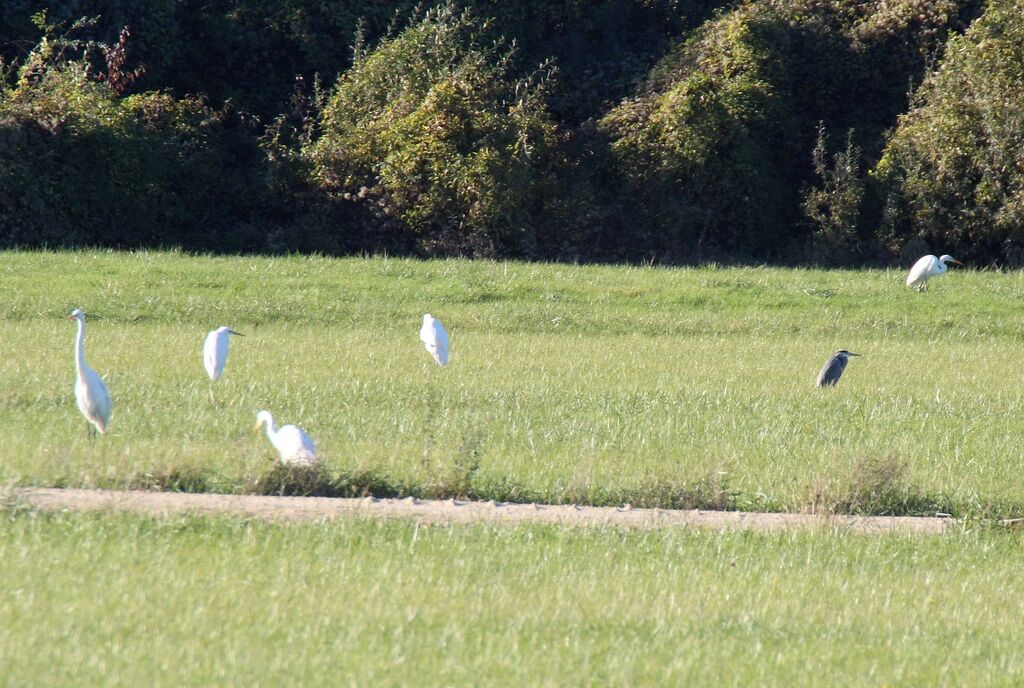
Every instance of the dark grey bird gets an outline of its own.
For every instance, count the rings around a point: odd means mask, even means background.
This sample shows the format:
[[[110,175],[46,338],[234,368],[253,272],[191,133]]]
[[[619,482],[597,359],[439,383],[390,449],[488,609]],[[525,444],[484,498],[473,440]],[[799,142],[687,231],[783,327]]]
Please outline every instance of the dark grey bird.
[[[847,365],[849,356],[858,356],[860,355],[843,349],[838,351],[830,357],[821,370],[817,378],[817,386],[835,386],[839,380]]]

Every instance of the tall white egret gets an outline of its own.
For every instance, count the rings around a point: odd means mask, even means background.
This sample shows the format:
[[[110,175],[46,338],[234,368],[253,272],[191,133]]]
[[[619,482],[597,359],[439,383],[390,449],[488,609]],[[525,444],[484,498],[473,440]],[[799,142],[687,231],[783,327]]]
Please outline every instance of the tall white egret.
[[[927,282],[929,278],[942,275],[947,272],[947,263],[954,263],[962,266],[964,264],[947,254],[938,257],[931,255],[926,255],[919,259],[912,267],[906,280],[907,287],[913,287],[923,290],[927,289]]]
[[[264,409],[257,414],[256,430],[265,422],[267,435],[279,454],[281,464],[288,466],[298,466],[311,467],[316,465],[317,461],[315,446],[309,436],[302,430],[294,425],[285,425],[276,430],[271,413]]]
[[[423,315],[423,323],[420,332],[420,338],[427,350],[438,364],[442,366],[446,366],[448,362],[448,355],[449,345],[448,334],[440,322],[428,313]]]
[[[112,401],[107,386],[96,372],[87,366],[84,355],[85,321],[85,313],[78,307],[66,319],[77,320],[78,328],[75,344],[75,355],[76,373],[75,396],[78,407],[85,418],[94,428],[92,432],[106,433],[112,408]]]
[[[223,373],[229,350],[229,335],[245,336],[225,326],[223,326],[208,333],[204,345],[204,366],[211,380],[216,382]]]

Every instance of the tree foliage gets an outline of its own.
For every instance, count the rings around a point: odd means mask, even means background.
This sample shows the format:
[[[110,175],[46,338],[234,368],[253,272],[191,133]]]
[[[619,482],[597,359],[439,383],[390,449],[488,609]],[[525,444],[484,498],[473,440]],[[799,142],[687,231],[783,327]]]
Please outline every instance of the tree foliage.
[[[179,246],[195,250],[373,252],[591,260],[812,262],[834,265],[902,260],[924,252],[950,252],[979,261],[1024,265],[1024,114],[1024,16],[1015,0],[526,0],[380,0],[68,0],[11,0],[0,4],[0,245]]]
[[[97,46],[50,32],[17,70],[13,86],[0,89],[0,245],[102,245],[123,246],[184,245],[199,249],[243,250],[261,246],[260,228],[251,223],[260,204],[259,185],[247,172],[258,169],[259,149],[232,131],[242,127],[223,111],[215,111],[195,96],[178,99],[157,91],[123,98],[118,94],[126,74],[109,71],[118,68],[116,61],[106,65],[107,72],[96,72],[89,52],[95,49],[109,56],[118,46]]]
[[[554,124],[546,111],[543,95],[546,65],[532,78],[515,80],[510,70],[510,50],[488,34],[489,26],[469,13],[448,5],[427,12],[423,18],[366,54],[357,54],[353,67],[342,75],[323,112],[320,137],[307,148],[315,176],[324,188],[355,203],[371,204],[382,221],[389,217],[395,231],[411,232],[420,248],[428,254],[527,255],[535,254],[537,214],[542,211],[543,182],[553,143]]]
[[[645,238],[683,260],[690,256],[786,259],[817,242],[800,212],[807,204],[798,194],[815,180],[813,158],[819,121],[830,131],[853,131],[864,151],[879,151],[882,134],[904,106],[907,82],[924,71],[926,59],[969,12],[969,3],[944,0],[909,2],[855,2],[851,0],[765,0],[745,3],[706,22],[654,68],[638,96],[626,100],[604,117],[602,123],[632,196],[640,199],[635,212],[653,235]]]
[[[952,39],[942,63],[921,86],[912,109],[902,117],[874,173],[888,191],[890,212],[884,230],[895,251],[912,241],[946,247],[958,256],[1024,265],[1024,16],[1018,3],[1008,0],[992,0],[985,15],[973,24],[966,34]]]

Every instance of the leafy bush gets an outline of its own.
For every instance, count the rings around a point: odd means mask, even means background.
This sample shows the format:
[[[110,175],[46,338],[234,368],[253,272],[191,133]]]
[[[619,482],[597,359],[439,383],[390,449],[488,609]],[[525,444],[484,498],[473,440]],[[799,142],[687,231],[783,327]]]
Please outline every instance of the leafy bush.
[[[83,40],[104,41],[127,25],[132,33],[132,52],[148,69],[137,85],[138,90],[163,90],[176,95],[201,94],[218,107],[229,101],[238,109],[269,121],[288,103],[297,74],[309,81],[318,73],[331,80],[350,63],[350,46],[361,24],[371,37],[384,32],[397,14],[410,11],[416,0],[392,0],[370,3],[360,0],[325,2],[318,0],[70,0],[46,3],[38,0],[6,0],[0,4],[0,53],[10,61],[36,42],[38,36],[30,17],[46,5],[52,23],[66,25],[83,16],[98,17],[98,21],[79,34]]]
[[[370,43],[381,40],[398,18],[406,17],[414,7],[442,5],[438,0],[422,2],[415,0],[215,0],[65,0],[49,3],[49,15],[57,23],[69,23],[82,16],[98,16],[101,20],[82,37],[106,41],[126,24],[133,33],[133,52],[148,70],[136,88],[167,90],[177,95],[203,94],[217,106],[230,99],[236,107],[270,121],[288,104],[296,75],[309,84],[317,74],[328,84],[351,65],[351,48],[358,32]],[[554,109],[567,120],[580,121],[597,113],[605,103],[626,95],[638,77],[658,59],[666,45],[726,0],[572,0],[554,3],[547,0],[458,0],[458,6],[493,19],[495,32],[517,42],[518,65],[528,72],[545,59],[555,57],[564,76],[553,88]],[[29,17],[47,4],[38,0],[6,0],[0,4],[0,56],[10,61],[35,44],[38,35]]]
[[[551,85],[550,106],[558,121],[572,125],[601,114],[609,103],[617,102],[630,93],[638,80],[678,38],[707,18],[713,9],[728,4],[728,0],[566,0],[558,3],[547,0],[461,0],[460,5],[472,10],[479,16],[492,18],[495,32],[516,41],[519,66],[527,71],[540,62],[553,58],[558,67],[558,79]]]
[[[975,3],[949,0],[896,0],[868,3],[845,0],[769,0],[745,3],[710,20],[653,68],[638,97],[625,100],[602,120],[635,207],[633,212],[651,231],[638,239],[680,261],[714,258],[784,259],[803,254],[799,244],[816,240],[802,216],[800,190],[814,181],[813,150],[819,121],[830,131],[854,131],[858,138],[850,144],[876,156],[883,132],[901,109],[907,82],[924,68],[925,60]],[[893,96],[893,83],[899,84],[899,98]]]
[[[993,0],[982,18],[973,23],[967,34],[952,39],[942,63],[922,84],[913,107],[901,120],[874,173],[889,194],[889,210],[885,232],[893,251],[912,241],[923,242],[938,251],[980,260],[991,258],[1017,265],[1024,264],[1024,100],[1024,14],[1013,0]]]
[[[543,208],[543,185],[556,130],[544,107],[543,90],[546,73],[543,66],[534,80],[515,80],[510,73],[510,56],[499,39],[488,39],[488,24],[450,5],[433,10],[370,52],[357,54],[353,68],[340,77],[320,120],[322,135],[305,148],[317,182],[326,190],[353,203],[372,208],[385,231],[411,234],[422,251],[428,254],[463,253],[477,255],[536,255],[538,217]]]
[[[803,207],[805,213],[814,224],[811,251],[811,258],[823,264],[842,264],[848,261],[860,245],[859,219],[865,184],[860,172],[860,150],[852,143],[853,133],[849,131],[845,149],[833,156],[832,166],[828,164],[825,129],[821,125],[813,155],[814,169],[821,185],[809,190],[805,196]]]
[[[582,260],[864,262],[940,248],[974,259],[1024,265],[1021,143],[1021,14],[1010,0],[573,0],[563,1],[431,0],[398,30],[394,23],[420,4],[412,0],[67,0],[40,14],[41,0],[8,0],[0,7],[0,245],[177,245],[197,250],[312,250],[334,253],[369,251]],[[75,25],[76,41],[60,35],[58,27],[84,15],[103,15]],[[111,41],[122,32],[121,52],[106,60],[100,41]]]
[[[250,250],[263,248],[264,228],[257,224],[263,202],[256,173],[261,161],[255,138],[227,113],[213,111],[196,98],[176,99],[161,93],[144,93],[121,99],[116,93],[121,82],[93,72],[88,57],[71,55],[86,46],[59,36],[47,36],[22,64],[14,85],[0,88],[0,246],[55,245],[157,246],[179,245],[206,250]]]

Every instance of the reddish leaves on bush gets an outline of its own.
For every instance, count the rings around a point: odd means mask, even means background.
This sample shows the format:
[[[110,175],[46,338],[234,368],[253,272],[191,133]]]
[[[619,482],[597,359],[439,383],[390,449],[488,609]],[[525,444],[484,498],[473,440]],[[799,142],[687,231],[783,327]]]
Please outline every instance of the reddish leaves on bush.
[[[97,75],[96,79],[104,81],[111,90],[118,95],[122,95],[131,83],[140,77],[145,71],[145,66],[141,64],[134,69],[125,71],[124,67],[127,57],[127,44],[130,32],[126,25],[121,31],[116,45],[102,49],[106,65],[106,74]]]

